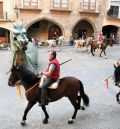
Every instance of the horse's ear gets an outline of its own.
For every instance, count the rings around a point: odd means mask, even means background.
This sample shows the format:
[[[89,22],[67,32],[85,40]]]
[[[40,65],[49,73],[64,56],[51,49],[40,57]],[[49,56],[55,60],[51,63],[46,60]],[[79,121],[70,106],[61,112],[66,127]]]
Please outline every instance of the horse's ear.
[[[117,67],[114,63],[114,67],[116,70]]]

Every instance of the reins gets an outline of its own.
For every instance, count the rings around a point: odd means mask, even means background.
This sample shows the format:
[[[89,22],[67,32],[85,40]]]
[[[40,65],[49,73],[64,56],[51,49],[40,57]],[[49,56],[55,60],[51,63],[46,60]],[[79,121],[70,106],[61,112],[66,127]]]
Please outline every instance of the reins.
[[[31,87],[27,90],[25,91],[25,95],[26,94],[38,85],[40,81],[39,81],[36,83]]]

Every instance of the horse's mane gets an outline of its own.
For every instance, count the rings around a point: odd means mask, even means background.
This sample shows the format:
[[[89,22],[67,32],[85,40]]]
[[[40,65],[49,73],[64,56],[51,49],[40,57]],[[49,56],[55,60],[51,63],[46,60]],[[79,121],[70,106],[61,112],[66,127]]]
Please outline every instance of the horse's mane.
[[[27,83],[31,84],[29,83],[34,83],[39,81],[39,80],[38,76],[33,73],[33,72],[29,70],[24,66],[19,66],[18,70],[21,77],[24,78],[25,81],[26,79]]]

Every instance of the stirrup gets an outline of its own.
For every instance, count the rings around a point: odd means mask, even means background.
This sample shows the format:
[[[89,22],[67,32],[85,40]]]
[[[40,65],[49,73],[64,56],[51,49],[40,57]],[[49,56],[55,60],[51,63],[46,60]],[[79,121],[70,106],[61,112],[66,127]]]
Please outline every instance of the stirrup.
[[[48,96],[46,96],[47,101],[50,102],[51,102],[52,99]]]
[[[47,100],[45,103],[44,101],[38,104],[40,105],[37,106],[44,106],[48,105],[48,104]]]

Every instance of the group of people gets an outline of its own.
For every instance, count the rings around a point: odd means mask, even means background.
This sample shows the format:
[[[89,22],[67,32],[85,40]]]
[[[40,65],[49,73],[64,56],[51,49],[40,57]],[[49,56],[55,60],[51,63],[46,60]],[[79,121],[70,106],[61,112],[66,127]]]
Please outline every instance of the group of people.
[[[98,42],[99,49],[101,45],[101,43],[104,41],[102,40],[107,40],[107,35],[103,35],[102,31],[98,36],[97,38]],[[74,45],[76,39],[77,41],[79,38],[78,34],[75,33],[75,34],[70,37],[70,45]],[[113,33],[110,33],[110,38],[109,38],[113,45],[114,41],[115,38]],[[83,32],[82,35],[82,39],[81,37],[82,40],[86,40],[87,36],[86,32]],[[94,35],[95,34],[92,35],[93,39],[95,38]]]
[[[77,41],[79,38],[78,34],[75,33],[75,34],[70,37],[70,45],[74,45],[76,39]],[[86,32],[83,32],[82,35],[82,40],[86,40],[87,37]]]

